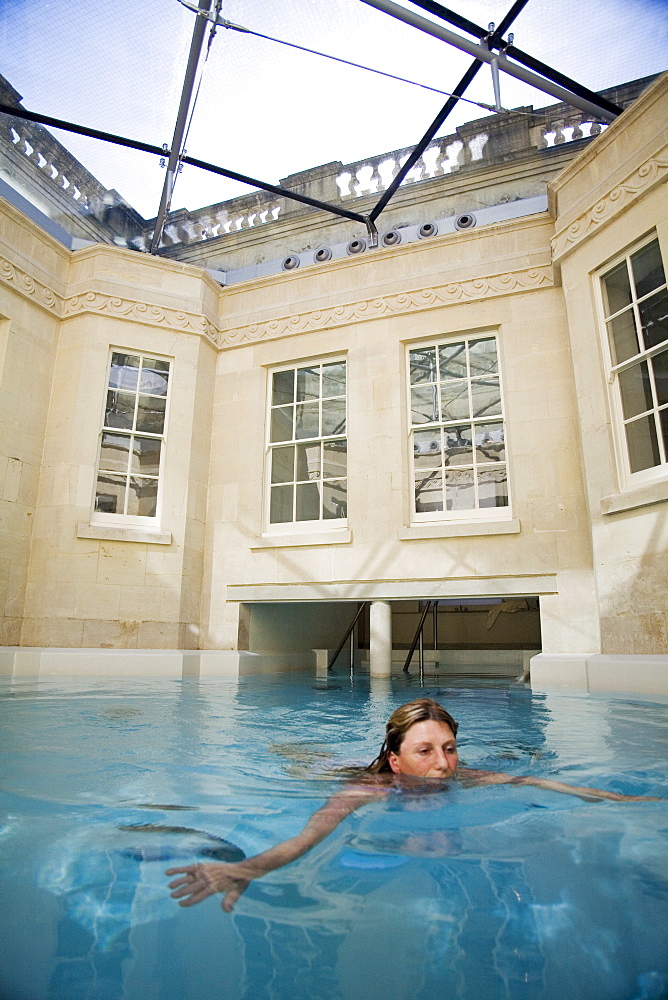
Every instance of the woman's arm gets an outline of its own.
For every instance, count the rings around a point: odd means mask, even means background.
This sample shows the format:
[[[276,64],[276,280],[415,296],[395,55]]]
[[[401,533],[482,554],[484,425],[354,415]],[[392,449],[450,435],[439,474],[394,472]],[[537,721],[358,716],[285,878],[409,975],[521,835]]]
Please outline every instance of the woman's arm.
[[[184,876],[169,883],[172,897],[178,899],[181,906],[192,906],[218,891],[225,894],[221,905],[226,912],[230,912],[251,881],[288,864],[300,857],[330,834],[345,817],[363,805],[386,794],[382,787],[357,785],[334,794],[325,804],[312,815],[300,833],[258,855],[240,862],[230,863],[210,862],[169,869],[165,874]]]
[[[476,785],[501,784],[510,784],[529,785],[579,797],[587,801],[607,800],[616,801],[660,801],[660,797],[638,796],[627,795],[591,788],[571,785],[551,779],[539,778],[528,776],[512,776],[501,772],[487,771],[464,768],[458,768],[458,775]]]

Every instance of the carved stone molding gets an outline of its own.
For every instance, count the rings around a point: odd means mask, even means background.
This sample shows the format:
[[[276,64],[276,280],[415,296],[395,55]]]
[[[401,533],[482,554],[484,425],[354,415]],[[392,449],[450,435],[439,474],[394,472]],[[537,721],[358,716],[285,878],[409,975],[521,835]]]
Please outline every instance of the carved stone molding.
[[[623,182],[612,189],[590,209],[577,218],[569,227],[555,237],[552,242],[553,258],[556,261],[571,251],[584,239],[611,221],[614,216],[627,207],[649,189],[662,180],[668,171],[668,147],[664,147],[656,156],[648,160],[627,177]]]
[[[62,318],[68,318],[85,313],[92,313],[141,323],[146,325],[163,327],[204,336],[218,347],[220,340],[220,334],[217,328],[203,316],[141,302],[133,299],[116,297],[98,292],[91,291],[84,294],[68,297],[63,301]]]
[[[466,301],[471,301],[550,286],[554,283],[551,266],[544,266],[488,277],[471,279],[456,283],[448,283],[438,287],[409,291],[279,318],[229,329],[222,333],[221,346],[232,346],[324,329],[329,329],[353,323],[410,313],[415,310],[434,308]]]
[[[61,315],[62,298],[47,285],[34,278],[24,270],[4,257],[0,257],[0,278],[10,287],[42,308],[57,316]]]
[[[92,291],[81,295],[64,298],[6,258],[0,256],[0,278],[11,288],[60,319],[68,318],[88,312],[112,316],[148,325],[163,327],[204,336],[217,347],[221,344],[220,330],[204,316],[156,306],[130,299],[115,297]]]

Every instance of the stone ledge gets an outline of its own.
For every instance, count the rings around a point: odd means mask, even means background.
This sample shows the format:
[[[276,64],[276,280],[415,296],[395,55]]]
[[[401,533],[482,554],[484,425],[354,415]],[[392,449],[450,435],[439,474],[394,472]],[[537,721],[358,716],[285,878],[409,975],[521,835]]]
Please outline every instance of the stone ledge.
[[[604,515],[619,513],[655,504],[668,500],[668,480],[644,485],[627,492],[609,495],[600,499],[600,511]]]
[[[596,692],[613,692],[646,696],[651,698],[668,699],[668,654],[644,655],[620,655],[587,653],[575,654],[540,653],[530,660],[531,689],[542,691],[557,690],[574,690],[585,693]]]
[[[290,547],[298,547],[320,545],[343,544],[352,542],[352,531],[348,529],[333,529],[332,531],[295,534],[269,534],[257,537],[256,541],[250,546],[250,551],[261,550],[267,548]]]
[[[416,524],[404,528],[399,534],[400,540],[423,539],[446,537],[509,534],[519,533],[521,529],[519,517],[503,521],[459,522],[453,522],[438,524]]]
[[[0,676],[14,682],[34,682],[82,679],[139,679],[166,678],[178,680],[185,677],[234,679],[246,675],[312,670],[315,664],[315,654],[310,650],[299,653],[261,654],[237,650],[139,649],[122,649],[0,646]]]
[[[146,528],[127,526],[116,526],[81,524],[77,524],[77,537],[102,540],[112,540],[126,542],[136,542],[154,544],[169,545],[172,541],[172,535],[170,531],[162,531]]]

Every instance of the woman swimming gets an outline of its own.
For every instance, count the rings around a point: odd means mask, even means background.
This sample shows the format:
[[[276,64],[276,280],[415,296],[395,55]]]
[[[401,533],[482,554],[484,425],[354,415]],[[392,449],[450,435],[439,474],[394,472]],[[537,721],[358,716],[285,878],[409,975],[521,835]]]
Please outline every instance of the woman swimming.
[[[442,706],[429,697],[408,702],[396,710],[387,723],[385,739],[378,757],[345,788],[331,796],[323,806],[314,813],[300,833],[256,856],[232,863],[204,862],[167,870],[167,876],[179,875],[169,885],[172,897],[178,899],[181,906],[191,906],[218,892],[224,893],[222,908],[229,913],[250,882],[301,857],[331,833],[345,817],[365,804],[386,796],[392,789],[405,788],[420,791],[429,786],[422,779],[443,781],[456,778],[467,786],[502,784],[530,785],[577,796],[589,801],[603,799],[617,801],[658,800],[643,796],[631,796],[589,788],[574,786],[553,780],[459,767],[456,739],[458,724]]]

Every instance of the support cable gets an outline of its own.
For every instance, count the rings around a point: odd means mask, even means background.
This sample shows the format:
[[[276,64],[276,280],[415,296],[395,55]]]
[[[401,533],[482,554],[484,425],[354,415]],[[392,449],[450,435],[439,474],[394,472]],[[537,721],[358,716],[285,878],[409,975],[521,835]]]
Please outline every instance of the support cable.
[[[234,23],[220,17],[215,21],[216,25],[234,31],[246,34],[303,52],[330,60],[338,63],[382,76],[386,78],[418,87],[439,95],[449,97],[451,93],[431,86],[352,61],[262,33]],[[460,100],[485,110],[492,111],[496,110],[494,106],[486,103],[462,97]],[[198,8],[186,0],[177,0],[189,10],[197,12]]]

